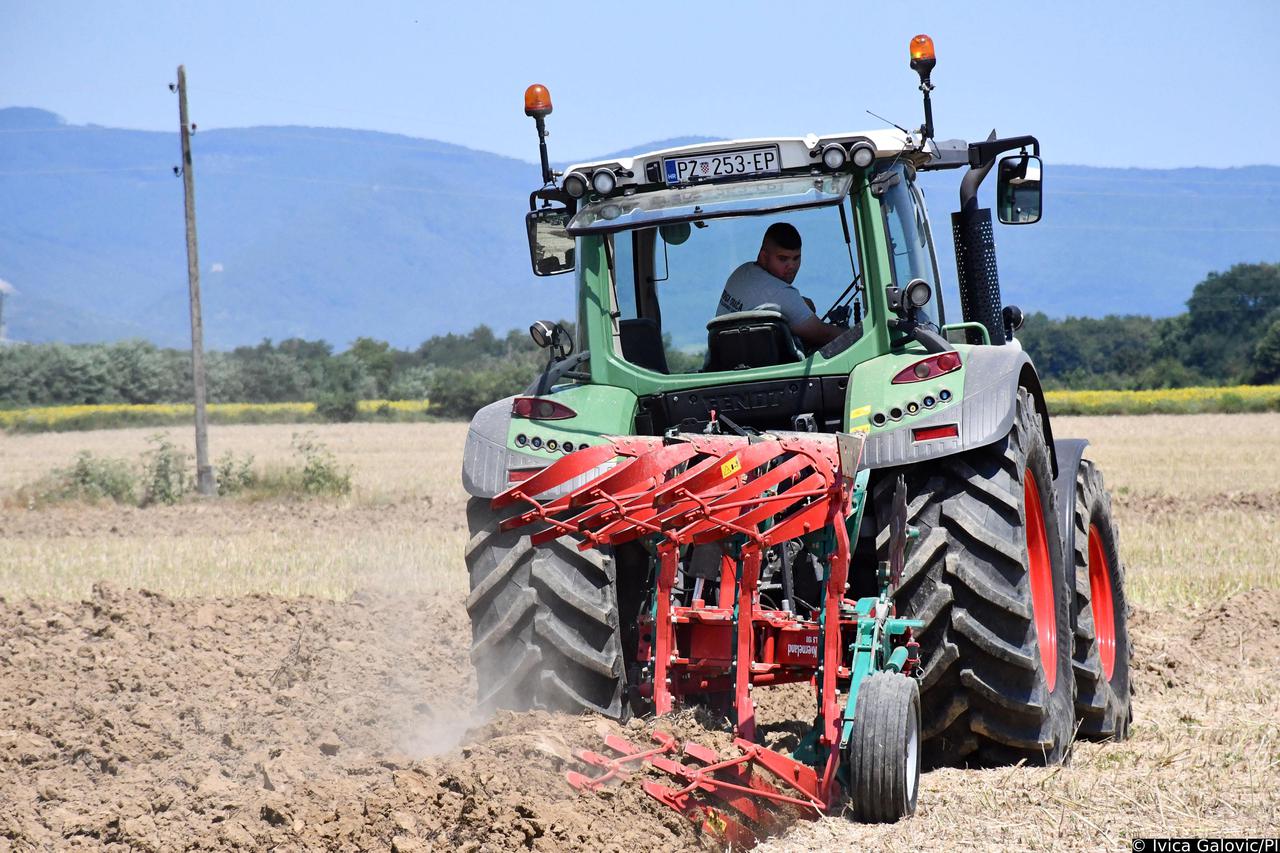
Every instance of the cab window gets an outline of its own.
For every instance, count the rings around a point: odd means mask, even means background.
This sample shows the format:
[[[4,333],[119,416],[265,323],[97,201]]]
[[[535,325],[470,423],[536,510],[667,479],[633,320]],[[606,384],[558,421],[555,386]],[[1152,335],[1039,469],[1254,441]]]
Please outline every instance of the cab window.
[[[935,259],[932,251],[927,217],[922,198],[914,184],[913,170],[906,164],[899,162],[887,166],[884,170],[898,173],[899,180],[885,192],[881,201],[890,248],[893,282],[897,287],[904,287],[916,277],[929,283],[933,291],[933,299],[920,313],[929,323],[942,316]]]

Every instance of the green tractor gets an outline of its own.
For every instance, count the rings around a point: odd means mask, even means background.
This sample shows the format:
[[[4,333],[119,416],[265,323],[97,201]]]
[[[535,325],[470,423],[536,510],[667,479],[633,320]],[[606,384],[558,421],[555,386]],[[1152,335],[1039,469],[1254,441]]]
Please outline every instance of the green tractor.
[[[924,765],[1062,762],[1074,737],[1122,740],[1131,719],[1124,577],[1110,503],[1099,469],[1083,458],[1084,440],[1055,438],[1037,372],[1016,338],[1022,312],[1001,303],[990,209],[978,207],[978,186],[994,166],[998,222],[1027,225],[1040,219],[1042,165],[1035,137],[992,138],[974,143],[934,140],[930,102],[933,43],[917,36],[911,50],[926,108],[923,127],[706,143],[575,165],[559,173],[548,165],[544,121],[552,106],[545,87],[530,86],[525,105],[539,132],[543,186],[531,194],[527,225],[533,271],[540,276],[571,274],[576,284],[576,321],[571,331],[551,322],[535,322],[530,333],[548,352],[548,365],[524,394],[486,405],[470,423],[463,472],[471,537],[467,550],[474,659],[482,705],[594,712],[615,718],[653,710],[654,669],[644,652],[651,641],[658,561],[651,543],[635,540],[612,547],[585,547],[579,536],[535,536],[504,522],[515,510],[492,500],[564,458],[618,438],[729,434],[752,444],[765,435],[860,434],[865,506],[850,534],[847,603],[875,594],[896,546],[900,563],[889,594],[918,654],[920,750]],[[794,285],[818,305],[821,337],[805,339],[777,303],[720,306],[727,277],[757,256],[765,230],[784,221],[803,235],[803,268]],[[763,608],[817,625],[827,553],[799,540],[772,545],[761,565],[757,599]],[[964,168],[958,212],[951,214],[962,320],[947,318],[919,173]],[[717,599],[724,553],[681,546],[671,597],[687,608]],[[540,498],[549,502],[608,467],[608,462]],[[705,692],[685,691],[680,702],[723,701],[708,679]],[[904,529],[912,544],[902,559]]]

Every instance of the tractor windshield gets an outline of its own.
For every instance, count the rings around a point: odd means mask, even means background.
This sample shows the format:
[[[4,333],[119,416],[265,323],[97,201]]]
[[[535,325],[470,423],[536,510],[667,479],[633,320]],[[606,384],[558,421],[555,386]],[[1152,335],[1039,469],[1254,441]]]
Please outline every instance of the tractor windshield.
[[[613,274],[613,307],[620,324],[619,355],[636,364],[672,374],[702,371],[708,340],[707,323],[715,317],[726,280],[740,265],[756,261],[766,229],[776,221],[793,224],[802,237],[802,262],[792,285],[812,304],[821,318],[852,282],[857,272],[852,220],[849,216],[848,244],[839,206],[830,205],[770,215],[711,219],[617,232],[606,237]]]
[[[758,180],[679,187],[606,199],[584,205],[567,226],[569,233],[576,236],[638,227],[753,214],[828,205],[841,200],[847,195],[853,178],[848,174],[813,176],[809,175],[780,177],[765,181]]]

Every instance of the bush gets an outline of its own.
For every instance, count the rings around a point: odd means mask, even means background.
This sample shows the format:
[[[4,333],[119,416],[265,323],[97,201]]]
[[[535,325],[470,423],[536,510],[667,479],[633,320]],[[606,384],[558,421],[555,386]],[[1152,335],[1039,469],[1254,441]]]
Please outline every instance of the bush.
[[[76,500],[94,502],[106,499],[141,507],[176,503],[195,488],[191,456],[182,452],[162,433],[148,438],[152,446],[135,466],[124,460],[97,457],[87,451],[80,452],[71,466],[54,470],[37,481],[17,490],[14,497],[30,508],[45,504]],[[338,463],[334,454],[310,433],[293,435],[292,446],[300,462],[263,471],[255,470],[253,455],[228,452],[219,457],[214,466],[219,495],[238,495],[250,500],[307,496],[342,496],[350,493],[352,486],[351,468]]]
[[[143,454],[141,472],[142,495],[138,506],[145,507],[158,503],[171,504],[177,503],[193,487],[193,478],[187,468],[190,457],[177,449],[165,434],[156,434],[147,439],[153,448]]]
[[[136,479],[130,465],[124,460],[96,457],[90,451],[80,451],[71,467],[56,470],[26,491],[29,501],[43,503],[71,500],[95,502],[106,499],[121,503],[134,503],[137,487]]]
[[[219,494],[226,495],[241,493],[254,487],[258,481],[258,476],[253,470],[253,455],[247,454],[241,458],[237,458],[233,452],[228,451],[218,459],[215,465],[215,475]]]
[[[359,399],[356,395],[340,394],[322,395],[317,399],[315,405],[315,412],[326,421],[337,423],[347,423],[355,420],[359,412]]]
[[[301,485],[304,492],[313,495],[333,495],[338,496],[348,494],[351,489],[351,468],[338,465],[335,457],[329,449],[309,433],[294,434],[292,444],[295,451],[302,456],[303,466],[301,473]]]

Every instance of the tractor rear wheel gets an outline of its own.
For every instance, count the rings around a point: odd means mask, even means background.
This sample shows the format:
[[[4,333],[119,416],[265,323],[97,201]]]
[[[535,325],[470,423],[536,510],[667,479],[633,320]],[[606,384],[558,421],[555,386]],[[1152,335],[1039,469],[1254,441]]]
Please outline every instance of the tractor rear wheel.
[[[615,718],[623,716],[624,661],[620,636],[614,561],[597,550],[578,551],[575,540],[565,537],[539,547],[531,546],[527,530],[500,531],[500,516],[491,509],[487,499],[471,499],[466,507],[471,536],[465,556],[471,586],[466,606],[471,617],[473,638],[471,654],[478,682],[478,703],[481,707],[520,710],[543,709],[573,712],[593,711]]]
[[[907,478],[907,523],[919,529],[921,535],[909,552],[896,595],[899,614],[925,622],[917,633],[924,668],[920,686],[925,763],[929,766],[955,764],[1060,763],[1068,758],[1073,731],[1074,686],[1070,619],[1073,596],[1067,584],[1049,452],[1032,396],[1020,388],[1013,427],[1006,437],[988,446],[881,476],[874,489],[877,527],[876,549],[883,559],[888,552],[893,489],[899,472]]]
[[[1126,738],[1131,717],[1129,668],[1131,650],[1127,629],[1127,604],[1124,587],[1124,569],[1119,557],[1118,534],[1112,518],[1110,498],[1105,488],[1101,472],[1089,460],[1082,460],[1077,471],[1074,538],[1076,627],[1073,661],[1077,687],[1076,710],[1081,737],[1097,740],[1122,740]]]

